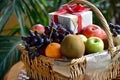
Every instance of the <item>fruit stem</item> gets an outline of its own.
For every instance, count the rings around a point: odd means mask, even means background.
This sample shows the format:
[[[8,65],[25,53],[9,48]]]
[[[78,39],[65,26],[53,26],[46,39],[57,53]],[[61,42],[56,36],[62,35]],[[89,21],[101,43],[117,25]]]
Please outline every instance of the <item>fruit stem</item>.
[[[53,31],[54,27],[53,29],[53,26],[50,33],[49,39],[50,41]]]

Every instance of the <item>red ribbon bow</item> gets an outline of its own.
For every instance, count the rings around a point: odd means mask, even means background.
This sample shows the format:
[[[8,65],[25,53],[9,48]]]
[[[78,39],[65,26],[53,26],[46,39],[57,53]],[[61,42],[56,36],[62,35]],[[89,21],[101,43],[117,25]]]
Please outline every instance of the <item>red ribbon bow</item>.
[[[81,12],[90,10],[90,8],[85,8],[84,6],[76,4],[71,6],[67,5],[69,4],[64,4],[61,9],[55,12],[54,16],[54,20],[57,24],[58,22],[58,15],[65,14],[65,13],[69,13],[74,14],[76,12]],[[82,19],[80,18],[82,18],[80,14],[76,14],[74,15],[78,16],[78,33],[81,31],[82,27]]]

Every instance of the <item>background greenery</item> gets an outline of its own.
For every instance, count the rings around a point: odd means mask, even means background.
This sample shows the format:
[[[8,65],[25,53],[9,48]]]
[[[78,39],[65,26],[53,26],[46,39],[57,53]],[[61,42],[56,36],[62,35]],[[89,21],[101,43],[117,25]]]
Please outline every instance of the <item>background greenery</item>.
[[[61,5],[66,3],[70,0],[0,0],[0,75],[0,79],[2,79],[4,75],[9,69],[10,67],[18,61],[20,60],[20,53],[18,49],[15,47],[22,42],[20,37],[21,35],[27,35],[28,31],[28,29],[34,25],[35,24],[39,23],[45,26],[49,25],[48,24],[48,13],[59,9]],[[120,24],[120,0],[87,0],[89,1],[98,7],[101,11],[109,23],[111,22],[115,24]],[[15,14],[17,19],[19,23],[18,27],[13,26],[11,30],[7,31],[10,33],[7,35],[2,35],[1,33],[4,32],[4,27],[5,29],[6,24],[13,13]],[[97,18],[96,19],[96,15],[93,15],[94,21],[92,21],[96,24],[100,24]],[[27,25],[25,21],[27,18],[30,24],[31,25]],[[20,36],[15,36],[17,35],[15,34],[19,34]]]

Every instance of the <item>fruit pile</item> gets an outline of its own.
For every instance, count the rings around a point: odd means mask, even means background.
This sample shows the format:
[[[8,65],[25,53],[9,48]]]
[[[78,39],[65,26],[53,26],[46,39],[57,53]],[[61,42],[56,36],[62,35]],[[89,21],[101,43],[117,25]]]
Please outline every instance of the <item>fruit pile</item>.
[[[83,36],[87,38],[85,42],[85,48],[86,54],[94,53],[103,51],[105,46],[104,44],[104,40],[106,40],[106,34],[104,30],[99,26],[94,24],[90,24],[92,25],[89,25],[85,28],[83,29],[82,34]]]
[[[56,24],[55,22],[51,22],[50,26],[47,26],[45,27],[39,24],[33,26],[31,30],[29,30],[29,34],[26,38],[26,36],[22,36],[22,39],[25,43],[25,48],[28,52],[29,57],[32,59],[41,55],[42,55],[53,58],[68,58],[72,59],[74,58],[78,58],[86,54],[89,54],[104,51],[102,50],[107,49],[108,45],[107,43],[106,45],[107,39],[106,34],[104,30],[99,26],[94,24],[89,25],[84,28],[80,34],[73,34],[73,31],[66,29],[60,24]],[[113,36],[118,36],[120,33],[120,26],[116,25],[114,25],[110,23],[109,28],[110,26],[110,29],[113,34]],[[120,38],[119,36],[119,40],[120,42]]]
[[[33,59],[35,58],[36,55],[36,57],[40,55],[45,55],[45,50],[48,50],[46,51],[48,56],[48,51],[50,55],[51,53],[52,48],[51,50],[51,48],[47,49],[46,48],[49,44],[53,42],[59,44],[60,44],[64,37],[69,34],[73,34],[74,33],[70,30],[66,30],[66,29],[62,27],[62,25],[54,23],[55,22],[51,22],[51,25],[46,27],[43,26],[39,24],[33,26],[31,30],[29,30],[29,35],[27,37],[25,36],[20,37],[22,38],[22,39],[25,43],[25,48],[28,52],[28,54],[32,60]],[[57,45],[53,45],[54,47],[58,47]]]

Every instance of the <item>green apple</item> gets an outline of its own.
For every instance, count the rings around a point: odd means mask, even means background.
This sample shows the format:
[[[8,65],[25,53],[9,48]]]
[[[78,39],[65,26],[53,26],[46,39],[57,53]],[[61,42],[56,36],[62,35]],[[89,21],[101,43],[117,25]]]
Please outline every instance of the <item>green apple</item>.
[[[115,41],[116,39],[115,43],[116,45],[120,45],[120,34],[119,34],[114,38],[116,38]]]
[[[82,40],[85,44],[87,40],[87,37],[86,36],[82,34],[78,34],[78,35]]]
[[[102,40],[103,39],[101,39],[97,37],[90,37],[89,39],[88,37],[87,43],[86,41],[85,48],[87,53],[94,53],[99,52],[104,50],[104,44]]]
[[[117,39],[120,43],[120,34],[117,35]]]

